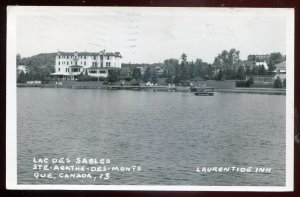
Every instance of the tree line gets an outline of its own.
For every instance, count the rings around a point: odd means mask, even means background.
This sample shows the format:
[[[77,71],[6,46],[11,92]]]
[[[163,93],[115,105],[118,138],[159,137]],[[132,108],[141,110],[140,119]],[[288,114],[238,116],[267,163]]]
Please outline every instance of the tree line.
[[[199,79],[207,79],[224,80],[228,79],[235,80],[244,80],[246,76],[264,75],[271,74],[275,69],[275,65],[285,60],[285,56],[278,52],[270,54],[266,62],[268,66],[268,70],[262,65],[248,67],[238,66],[240,61],[240,51],[233,48],[229,50],[224,50],[216,56],[212,64],[202,61],[202,59],[198,58],[194,61],[188,61],[188,56],[184,52],[178,59],[174,58],[166,59],[162,64],[123,64],[125,68],[129,69],[129,72],[117,71],[110,71],[107,80],[110,82],[116,81],[123,79],[129,81],[134,79],[137,83],[141,81],[145,82],[157,83],[158,78],[165,78],[165,83],[188,84],[190,80]],[[45,81],[49,80],[49,75],[54,72],[55,57],[57,53],[45,53],[26,58],[22,58],[18,53],[17,58],[17,65],[24,65],[28,67],[29,73],[25,74],[20,73],[18,77],[18,81],[35,80]],[[254,54],[248,56],[248,61],[259,61]],[[84,81],[87,80],[92,80],[83,73],[80,79]],[[163,73],[158,74],[155,69],[157,66],[163,69]],[[145,69],[144,73],[142,75],[141,70],[137,67],[141,67]]]

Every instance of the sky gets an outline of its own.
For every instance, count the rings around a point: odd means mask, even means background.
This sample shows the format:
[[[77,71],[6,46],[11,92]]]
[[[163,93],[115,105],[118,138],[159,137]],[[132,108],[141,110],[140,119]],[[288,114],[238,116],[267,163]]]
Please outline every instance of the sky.
[[[286,10],[280,9],[217,9],[191,8],[158,8],[114,7],[20,7],[15,10],[16,16],[16,50],[23,58],[41,53],[62,51],[69,52],[99,52],[104,49],[109,52],[121,52],[123,63],[158,63],[170,58],[180,58],[182,53],[186,53],[189,61],[199,58],[209,63],[213,62],[214,58],[223,50],[234,48],[240,51],[240,59],[246,59],[249,54],[268,54],[274,52],[280,52],[286,55],[286,19],[284,15]]]

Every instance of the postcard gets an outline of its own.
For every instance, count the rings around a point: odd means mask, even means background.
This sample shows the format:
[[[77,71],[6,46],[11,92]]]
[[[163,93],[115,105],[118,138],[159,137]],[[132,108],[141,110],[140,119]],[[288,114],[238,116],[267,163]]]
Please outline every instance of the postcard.
[[[151,7],[103,7],[7,6],[7,98],[6,145],[7,149],[6,184],[7,189],[76,190],[130,190],[173,191],[293,191],[294,155],[294,8],[215,8]]]

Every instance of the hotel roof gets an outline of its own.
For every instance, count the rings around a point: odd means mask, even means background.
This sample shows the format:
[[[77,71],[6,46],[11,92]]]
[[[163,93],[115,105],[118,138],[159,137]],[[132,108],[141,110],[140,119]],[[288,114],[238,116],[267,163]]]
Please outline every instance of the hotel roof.
[[[75,55],[73,54],[77,53],[78,56],[97,56],[101,54],[108,56],[122,57],[120,53],[121,52],[104,52],[106,51],[102,52],[104,51],[99,52],[75,52],[77,51],[73,52],[63,52],[59,51],[57,54],[57,55],[68,56]]]

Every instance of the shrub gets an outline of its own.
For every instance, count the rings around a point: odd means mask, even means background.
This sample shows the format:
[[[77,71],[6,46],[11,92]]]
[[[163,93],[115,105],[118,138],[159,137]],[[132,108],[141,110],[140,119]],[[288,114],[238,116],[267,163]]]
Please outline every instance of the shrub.
[[[242,81],[241,79],[240,81],[236,81],[236,87],[249,87],[249,82],[244,80]]]
[[[182,82],[182,86],[190,86],[191,82],[192,81],[187,80],[183,80]]]
[[[77,81],[104,81],[107,79],[104,77],[97,77],[86,75],[81,75],[83,74],[79,75],[77,78]]]
[[[133,79],[130,84],[133,86],[139,86],[140,85],[138,81],[134,79]]]
[[[279,76],[277,76],[277,77],[274,81],[274,88],[282,88],[283,86],[282,82]]]
[[[246,87],[250,87],[254,84],[254,80],[253,76],[249,76],[251,77],[247,80],[247,84],[248,86]]]
[[[254,84],[254,80],[253,76],[249,76],[251,77],[247,80],[242,80],[236,81],[236,87],[250,87]]]
[[[129,77],[125,77],[124,80],[127,81],[131,81],[132,79],[132,77],[128,76]]]

